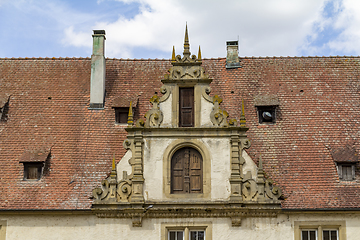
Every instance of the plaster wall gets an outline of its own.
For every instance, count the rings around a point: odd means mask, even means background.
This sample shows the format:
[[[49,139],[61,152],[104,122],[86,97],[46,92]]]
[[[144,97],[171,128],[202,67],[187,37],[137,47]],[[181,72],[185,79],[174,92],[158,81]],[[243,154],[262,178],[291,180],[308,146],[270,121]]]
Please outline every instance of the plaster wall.
[[[346,225],[345,229],[346,235],[345,240],[357,240],[359,235],[360,217],[359,213],[327,214],[313,214],[309,213],[305,214],[281,214],[276,218],[244,218],[240,227],[231,227],[231,220],[227,218],[186,219],[144,219],[141,227],[132,227],[131,219],[103,218],[99,218],[92,214],[86,215],[60,215],[56,214],[30,215],[0,215],[0,220],[4,220],[7,222],[6,233],[6,240],[13,240],[23,239],[32,240],[49,240],[76,239],[80,240],[103,239],[116,239],[123,240],[134,239],[145,240],[164,239],[163,233],[164,225],[177,225],[188,226],[207,225],[211,230],[211,238],[206,240],[229,239],[239,239],[243,240],[262,239],[272,240],[285,239],[295,239],[294,232],[295,232],[294,221],[301,221],[305,222],[314,221],[344,221]]]
[[[213,109],[213,104],[209,102],[201,96],[200,98],[201,100],[201,104],[200,119],[200,123],[201,127],[209,127],[213,126],[212,121],[211,123],[210,115]]]
[[[162,186],[165,184],[170,184],[170,182],[164,183],[164,173],[163,164],[165,151],[172,143],[179,139],[173,138],[150,138],[145,138],[144,145],[144,177],[145,181],[144,188],[144,194],[145,200],[167,200]],[[210,161],[211,163],[211,200],[226,200],[230,195],[230,185],[229,181],[230,173],[230,140],[227,138],[202,138],[198,141],[202,142],[211,157]],[[132,171],[129,161],[132,156],[131,150],[128,150],[117,166],[118,178],[119,182],[123,177],[123,171],[127,171],[127,175],[131,175]],[[244,175],[249,170],[255,180],[257,171],[257,166],[247,153],[243,150],[243,156],[245,160],[243,171]]]
[[[172,127],[172,118],[173,118],[172,114],[172,110],[173,94],[171,93],[166,101],[160,103],[159,105],[160,109],[163,113],[163,120],[160,126],[163,127]],[[174,89],[169,87],[170,91],[174,91],[172,90]]]

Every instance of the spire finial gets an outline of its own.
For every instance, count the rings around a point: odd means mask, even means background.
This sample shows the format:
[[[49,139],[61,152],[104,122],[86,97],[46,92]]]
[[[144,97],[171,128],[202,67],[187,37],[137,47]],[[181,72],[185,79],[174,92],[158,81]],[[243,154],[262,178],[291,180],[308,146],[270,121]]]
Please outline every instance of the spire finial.
[[[260,152],[259,161],[259,170],[263,170],[262,161],[261,153]]]
[[[173,45],[172,56],[171,62],[175,62],[176,61],[175,58],[175,48]]]
[[[202,59],[201,54],[201,50],[199,45],[198,57],[198,61],[201,61],[201,57]]]
[[[183,55],[186,56],[190,56],[190,47],[188,35],[187,22],[186,24],[185,36],[184,43],[184,50]]]
[[[244,108],[244,101],[242,98],[242,107],[240,119],[240,127],[245,127],[246,125],[245,111]]]
[[[115,170],[115,152],[113,155],[112,166],[112,170]]]
[[[132,105],[132,101],[130,101],[130,104],[128,116],[128,120],[127,122],[128,126],[132,126],[133,124],[133,118]]]

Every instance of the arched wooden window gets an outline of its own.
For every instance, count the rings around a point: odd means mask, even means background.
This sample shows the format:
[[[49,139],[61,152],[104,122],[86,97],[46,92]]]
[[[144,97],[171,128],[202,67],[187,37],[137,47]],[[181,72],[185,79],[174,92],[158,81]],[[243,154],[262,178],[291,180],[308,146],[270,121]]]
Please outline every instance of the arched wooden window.
[[[203,193],[203,162],[201,154],[196,150],[187,146],[186,148],[182,148],[175,152],[171,160],[171,193],[175,194],[194,193]]]

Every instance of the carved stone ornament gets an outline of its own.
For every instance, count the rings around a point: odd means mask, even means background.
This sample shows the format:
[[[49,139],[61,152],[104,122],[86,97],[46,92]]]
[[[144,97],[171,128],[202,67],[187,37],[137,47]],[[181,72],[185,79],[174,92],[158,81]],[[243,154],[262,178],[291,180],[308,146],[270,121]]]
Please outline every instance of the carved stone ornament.
[[[161,81],[165,83],[169,82],[190,81],[210,83],[212,81],[206,73],[205,75],[205,70],[201,65],[202,63],[200,46],[199,49],[198,56],[194,55],[191,55],[190,50],[189,52],[190,47],[187,28],[186,26],[184,43],[184,47],[183,58],[180,54],[175,56],[175,48],[173,47],[172,57],[171,62],[172,66],[169,71],[169,74],[165,74],[164,79]]]
[[[212,99],[214,98],[209,96],[209,95],[211,91],[211,87],[209,86],[204,86],[202,89],[202,95],[204,99],[211,103],[213,103],[214,100]]]
[[[219,105],[222,101],[222,99],[217,95],[216,94],[213,98],[214,105],[213,110],[210,114],[210,119],[214,126],[219,127],[227,127],[228,125],[227,119],[229,115],[228,114],[226,111],[221,109]]]
[[[148,128],[151,127],[159,127],[163,120],[163,114],[158,105],[160,101],[160,98],[156,95],[154,95],[150,100],[150,101],[153,105],[152,109],[148,111],[145,115],[146,120],[144,126]]]
[[[168,86],[164,85],[160,88],[160,92],[164,95],[160,97],[159,101],[160,103],[166,101],[169,97],[171,93],[170,88]]]
[[[273,185],[273,181],[266,179],[265,181],[264,172],[262,166],[262,160],[260,155],[259,164],[257,177],[257,181],[254,180],[251,175],[251,172],[247,172],[244,178],[243,183],[242,191],[243,197],[244,202],[272,202],[274,203],[279,202],[279,198],[281,197],[281,189]]]

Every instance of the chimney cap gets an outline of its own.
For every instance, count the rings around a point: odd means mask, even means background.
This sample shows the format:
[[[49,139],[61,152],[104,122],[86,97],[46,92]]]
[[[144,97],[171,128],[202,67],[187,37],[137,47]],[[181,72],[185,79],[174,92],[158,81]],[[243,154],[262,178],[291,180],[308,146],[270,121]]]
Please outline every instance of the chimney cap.
[[[228,46],[238,46],[238,41],[227,41],[226,44]]]
[[[105,30],[93,30],[94,34],[105,35]]]

